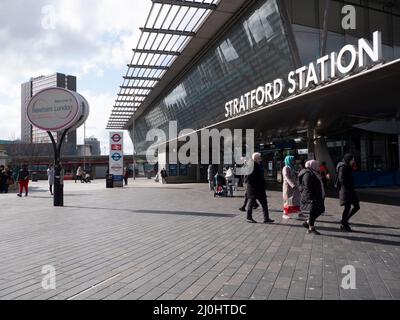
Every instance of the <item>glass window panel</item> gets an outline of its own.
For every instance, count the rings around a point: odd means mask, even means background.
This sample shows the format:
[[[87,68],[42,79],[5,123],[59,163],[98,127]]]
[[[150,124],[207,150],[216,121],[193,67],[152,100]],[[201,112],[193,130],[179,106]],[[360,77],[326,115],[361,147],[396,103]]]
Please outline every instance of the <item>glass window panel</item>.
[[[319,58],[320,52],[320,33],[319,29],[303,26],[293,25],[293,29],[295,36],[301,60],[304,65],[308,64],[313,61]]]
[[[400,46],[400,17],[394,16],[393,17],[393,41],[395,46]]]
[[[292,5],[293,21],[296,24],[314,27],[318,27],[317,22],[318,20],[316,16],[316,9],[317,4],[315,0],[294,0],[296,1],[292,1]]]
[[[341,3],[334,1],[330,1],[329,4],[328,25],[328,30],[337,33],[342,33],[344,32],[341,25],[342,17],[341,11],[343,6]],[[323,23],[324,25],[325,9],[325,1],[319,1],[319,23],[322,29]]]
[[[385,44],[392,45],[393,43],[393,39],[391,25],[391,15],[386,14],[381,12],[378,12],[373,10],[369,10],[369,14],[370,26],[371,33],[377,30],[381,31],[382,33],[382,39]]]

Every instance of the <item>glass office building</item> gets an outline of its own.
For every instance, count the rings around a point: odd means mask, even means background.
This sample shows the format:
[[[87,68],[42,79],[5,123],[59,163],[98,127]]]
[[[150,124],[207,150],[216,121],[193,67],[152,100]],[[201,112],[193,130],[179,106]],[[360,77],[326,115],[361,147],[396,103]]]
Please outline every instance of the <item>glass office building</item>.
[[[134,145],[139,156],[144,156],[151,142],[146,142],[146,135],[151,129],[159,128],[168,133],[169,121],[177,121],[178,130],[187,129],[201,130],[202,128],[255,129],[256,149],[263,154],[266,169],[265,176],[273,181],[279,181],[283,158],[288,154],[295,154],[299,161],[312,157],[328,162],[332,171],[345,152],[355,153],[359,172],[358,185],[368,185],[371,177],[375,177],[376,185],[399,184],[400,102],[394,95],[400,88],[400,3],[396,1],[379,1],[273,0],[241,1],[237,9],[218,31],[208,40],[173,78],[154,94],[140,101],[138,111],[122,128],[134,131]],[[278,78],[285,79],[286,88],[291,85],[287,82],[289,73],[334,52],[338,53],[347,45],[358,46],[360,37],[372,42],[375,30],[381,32],[382,54],[378,62],[369,61],[367,66],[353,68],[349,74],[341,75],[311,86],[301,92],[288,93],[285,89],[279,100],[259,108],[233,115],[226,115],[226,103]],[[355,10],[356,28],[345,30],[342,23],[348,14],[341,12],[346,5],[352,5]],[[214,17],[211,13],[204,21],[200,29],[215,22],[218,11],[227,1],[215,2]],[[139,92],[128,86],[122,87],[122,95],[128,96]],[[205,175],[203,167],[199,174],[187,180],[204,180]],[[172,175],[180,176],[175,164],[171,164]],[[349,63],[351,56],[342,55],[343,64]],[[189,174],[187,168],[183,166],[183,175]]]

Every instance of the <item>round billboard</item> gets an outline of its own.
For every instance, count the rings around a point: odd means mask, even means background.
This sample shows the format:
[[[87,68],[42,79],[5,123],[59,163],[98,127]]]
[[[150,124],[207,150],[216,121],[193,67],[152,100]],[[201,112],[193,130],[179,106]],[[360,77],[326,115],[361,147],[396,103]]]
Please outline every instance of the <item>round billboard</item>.
[[[77,122],[69,129],[76,129],[82,126],[86,121],[89,115],[89,111],[90,111],[89,107],[89,103],[87,101],[83,96],[78,93],[73,92],[73,94],[79,95],[78,96],[78,100],[82,109],[81,115],[79,119],[77,119]]]
[[[27,116],[32,125],[45,131],[59,131],[70,128],[77,124],[88,111],[83,108],[81,104],[86,104],[82,96],[74,92],[61,88],[49,88],[41,91],[32,97],[27,108]]]

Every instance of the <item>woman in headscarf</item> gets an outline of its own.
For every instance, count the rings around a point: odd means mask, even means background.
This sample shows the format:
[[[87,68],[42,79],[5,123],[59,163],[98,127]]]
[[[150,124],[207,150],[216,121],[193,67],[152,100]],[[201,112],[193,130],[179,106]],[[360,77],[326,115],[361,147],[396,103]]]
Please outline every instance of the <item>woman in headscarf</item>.
[[[300,206],[300,193],[298,185],[298,179],[294,164],[294,156],[287,156],[284,161],[285,162],[285,166],[282,171],[283,179],[283,204],[284,210],[283,219],[289,219],[291,214],[296,214],[301,213]]]
[[[315,225],[315,221],[321,214],[325,212],[325,207],[324,202],[325,196],[325,192],[323,184],[322,179],[318,171],[319,167],[319,163],[315,160],[311,160],[305,163],[305,168],[300,172],[299,179],[301,195],[301,208],[302,212],[306,212],[310,214],[309,220],[302,225],[308,229],[308,234],[313,234],[320,235],[320,233],[316,230]]]
[[[213,166],[211,165],[209,165],[207,172],[208,179],[209,185],[209,190],[212,191],[214,187],[214,173]]]
[[[337,169],[337,175],[336,186],[339,190],[340,200],[340,205],[344,207],[341,224],[341,230],[347,232],[351,232],[352,230],[349,223],[351,217],[360,210],[360,206],[358,197],[355,191],[353,177],[352,173],[355,160],[353,154],[346,154],[344,157],[342,162],[338,164]]]

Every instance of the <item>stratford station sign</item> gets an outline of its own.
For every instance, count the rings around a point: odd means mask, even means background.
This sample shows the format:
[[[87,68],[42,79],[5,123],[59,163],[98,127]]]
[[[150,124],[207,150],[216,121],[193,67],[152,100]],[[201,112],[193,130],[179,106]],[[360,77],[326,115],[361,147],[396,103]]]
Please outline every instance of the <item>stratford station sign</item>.
[[[338,53],[333,52],[318,59],[318,60],[289,73],[287,77],[287,93],[290,95],[308,89],[313,85],[319,85],[325,82],[329,79],[334,79],[339,77],[343,77],[354,71],[357,67],[361,69],[367,67],[371,62],[376,63],[382,61],[382,39],[381,32],[377,31],[373,33],[373,41],[372,45],[367,39],[359,39],[357,47],[349,44],[344,46]],[[282,79],[277,79],[272,82],[266,84],[246,93],[240,97],[231,100],[225,104],[225,117],[228,118],[242,114],[253,109],[262,107],[278,101],[282,96],[286,89],[285,81]]]

